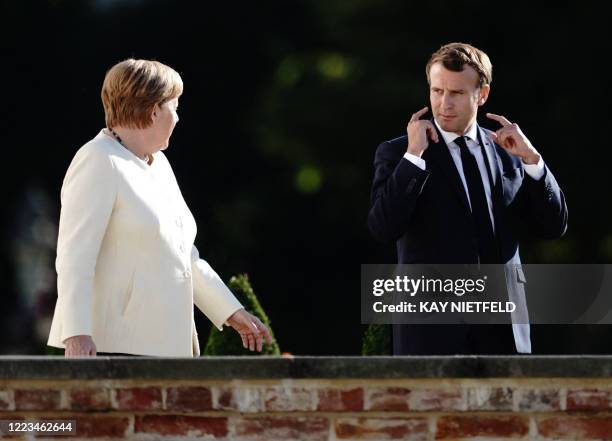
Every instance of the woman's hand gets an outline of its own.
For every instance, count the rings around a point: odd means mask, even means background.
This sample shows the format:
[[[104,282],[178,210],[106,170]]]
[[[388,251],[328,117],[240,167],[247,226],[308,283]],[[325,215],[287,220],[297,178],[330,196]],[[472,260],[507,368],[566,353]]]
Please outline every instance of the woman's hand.
[[[77,335],[69,338],[65,340],[65,357],[96,356],[96,347],[94,342],[91,336],[87,335]]]
[[[268,328],[255,316],[251,314],[244,309],[240,309],[227,319],[227,323],[237,331],[241,337],[244,348],[249,348],[252,352],[256,349],[258,352],[262,352],[263,338],[264,336],[268,344],[272,344],[272,339]]]

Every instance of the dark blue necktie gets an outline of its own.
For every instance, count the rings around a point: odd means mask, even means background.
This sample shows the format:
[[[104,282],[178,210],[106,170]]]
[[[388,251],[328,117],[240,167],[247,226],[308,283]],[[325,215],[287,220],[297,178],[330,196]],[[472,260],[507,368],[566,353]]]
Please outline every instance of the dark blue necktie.
[[[469,150],[464,137],[458,137],[454,141],[460,148],[462,165],[471,204],[474,232],[478,242],[478,250],[480,259],[480,263],[499,263],[499,255],[490,216],[485,192],[483,182],[477,162],[475,157]],[[488,179],[488,175],[484,178]]]

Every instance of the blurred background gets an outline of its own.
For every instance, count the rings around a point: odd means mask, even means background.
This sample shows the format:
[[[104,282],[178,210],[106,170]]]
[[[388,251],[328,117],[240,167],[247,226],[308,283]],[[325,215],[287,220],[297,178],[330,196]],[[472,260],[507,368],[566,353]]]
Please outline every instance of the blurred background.
[[[610,123],[609,18],[587,2],[509,4],[475,1],[337,0],[287,1],[275,0],[214,2],[123,0],[2,0],[0,35],[3,80],[1,145],[3,150],[0,276],[0,354],[43,353],[56,296],[54,262],[62,178],[76,150],[105,126],[100,90],[105,71],[127,57],[156,59],[177,69],[186,84],[179,108],[180,120],[166,153],[200,229],[195,243],[202,254],[225,280],[236,273],[248,273],[255,292],[271,320],[282,351],[297,354],[359,354],[364,326],[360,324],[359,288],[360,264],[395,262],[394,245],[379,245],[371,239],[366,226],[374,151],[380,142],[402,135],[410,115],[429,103],[424,67],[431,53],[449,41],[466,41],[488,52],[495,70],[491,96],[483,110],[503,114],[520,125],[555,174],[566,195],[570,214],[569,234],[554,242],[530,241],[521,246],[524,263],[602,263],[612,261],[612,237],[608,127]],[[534,348],[541,353],[612,352],[612,328],[601,326],[539,326],[534,329]],[[208,333],[209,323],[200,313],[197,323],[203,340]],[[495,124],[484,119],[481,125],[495,129]]]

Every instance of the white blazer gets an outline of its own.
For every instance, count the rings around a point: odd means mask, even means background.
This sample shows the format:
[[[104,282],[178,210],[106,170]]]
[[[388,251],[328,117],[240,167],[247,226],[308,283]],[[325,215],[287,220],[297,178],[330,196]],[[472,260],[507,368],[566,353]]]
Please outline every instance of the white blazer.
[[[195,221],[183,198],[170,165],[162,151],[155,153],[153,162],[150,166],[102,131],[96,137],[79,149],[68,168],[61,191],[61,209],[56,263],[58,296],[48,342],[49,346],[64,347],[64,340],[75,335],[91,335],[98,351],[160,356],[196,356],[200,353],[194,319],[193,303],[220,329],[228,318],[242,306],[207,262],[201,259],[193,243],[196,235]]]

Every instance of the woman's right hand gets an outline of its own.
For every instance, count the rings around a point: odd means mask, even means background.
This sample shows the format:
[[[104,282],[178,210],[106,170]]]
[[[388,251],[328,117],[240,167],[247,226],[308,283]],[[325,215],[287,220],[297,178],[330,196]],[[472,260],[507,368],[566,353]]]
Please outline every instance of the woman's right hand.
[[[246,311],[243,307],[233,314],[227,319],[227,323],[238,332],[242,340],[244,348],[248,348],[252,351],[256,351],[261,352],[263,348],[264,339],[271,345],[273,342],[269,329],[255,316]]]
[[[78,335],[69,338],[65,340],[65,357],[95,356],[97,351],[95,344],[91,336],[87,335]]]

